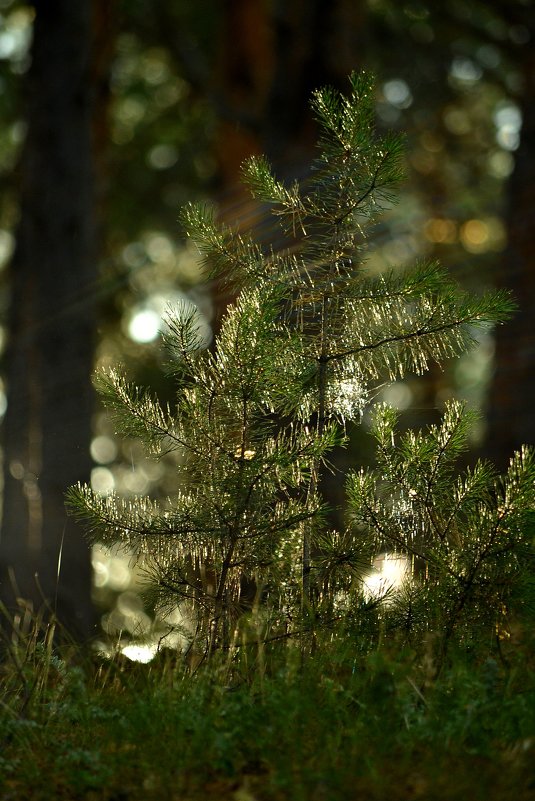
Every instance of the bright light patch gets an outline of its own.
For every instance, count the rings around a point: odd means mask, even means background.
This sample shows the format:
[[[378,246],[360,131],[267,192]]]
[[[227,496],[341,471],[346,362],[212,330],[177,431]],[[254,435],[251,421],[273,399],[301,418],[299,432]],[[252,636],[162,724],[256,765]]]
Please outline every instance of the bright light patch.
[[[128,559],[120,555],[111,555],[107,549],[97,545],[93,547],[92,552],[91,560],[94,573],[94,583],[96,587],[106,587],[119,592],[126,590],[129,586],[131,582],[132,574],[129,566]]]
[[[143,469],[138,467],[134,470],[128,470],[121,473],[120,480],[121,488],[132,494],[145,494],[149,488],[149,480],[147,475]]]
[[[514,168],[514,159],[510,152],[500,150],[491,154],[489,158],[489,170],[495,177],[500,179],[507,178],[512,172]]]
[[[7,397],[3,387],[3,382],[0,381],[0,418],[4,416],[7,410]]]
[[[96,493],[103,494],[108,494],[114,490],[115,486],[115,480],[111,471],[104,467],[97,467],[92,470],[90,480],[91,487]]]
[[[133,97],[127,97],[116,103],[115,112],[118,120],[122,123],[129,126],[133,126],[142,120],[146,112],[146,106],[140,99]]]
[[[463,246],[470,252],[482,252],[488,250],[489,231],[489,227],[484,221],[477,219],[471,219],[462,225],[460,235]]]
[[[117,598],[117,608],[124,616],[131,616],[137,614],[141,611],[143,611],[143,603],[139,594],[131,591],[125,591]]]
[[[114,461],[117,455],[117,446],[113,439],[104,435],[100,435],[93,439],[90,446],[90,453],[93,460],[100,464],[108,464]]]
[[[206,347],[210,343],[212,336],[212,330],[207,318],[196,303],[188,296],[170,287],[168,292],[163,291],[151,295],[145,300],[131,309],[124,323],[126,332],[132,340],[141,344],[147,344],[154,341],[166,327],[165,319],[186,317],[195,311],[196,318],[195,323],[200,348]],[[154,248],[160,251],[166,247],[162,237],[159,244],[153,242]]]
[[[242,448],[238,447],[235,451],[235,458],[242,458],[242,455],[245,460],[252,460],[257,452],[251,449],[245,449],[242,454]]]
[[[396,382],[383,389],[382,396],[383,401],[389,405],[401,410],[408,408],[413,398],[413,394],[410,388],[403,382]]]
[[[168,303],[165,316],[169,321],[174,320],[186,320],[194,311],[195,315],[195,321],[194,328],[196,336],[196,347],[201,349],[206,347],[210,344],[213,334],[210,324],[206,316],[195,302],[185,295],[180,296],[176,295],[172,300],[172,304]]]
[[[169,75],[169,69],[162,55],[158,51],[152,50],[144,54],[140,64],[144,80],[151,85],[158,85],[165,81]]]
[[[442,218],[432,218],[425,223],[424,232],[427,239],[433,242],[445,244],[450,244],[456,241],[457,235],[457,228],[454,220]]]
[[[98,588],[103,587],[108,583],[108,579],[109,573],[107,565],[97,560],[93,560],[93,580],[94,586]]]
[[[504,125],[497,131],[496,138],[497,143],[507,151],[513,151],[518,148],[520,141],[520,136],[519,131],[510,125]]]
[[[410,563],[407,557],[394,553],[384,553],[375,558],[373,564],[374,570],[363,579],[363,593],[366,600],[370,601],[383,598],[387,593],[393,590],[399,590],[410,577],[411,573],[410,567]]]
[[[382,253],[384,258],[387,263],[394,263],[401,266],[408,262],[413,260],[416,253],[417,253],[418,247],[413,237],[409,235],[404,235],[395,238],[385,244],[382,249]]]
[[[14,249],[14,237],[10,232],[4,229],[0,229],[0,269],[4,268],[10,259]]]
[[[34,13],[33,9],[23,7],[12,12],[3,22],[3,29],[0,33],[0,58],[5,59],[7,58],[20,60],[26,55],[29,49],[31,38],[32,22],[34,17]]]
[[[397,108],[402,109],[409,108],[413,101],[413,98],[408,84],[403,79],[395,79],[386,82],[383,86],[383,91],[385,98],[389,103]]]
[[[463,224],[460,230],[460,237],[462,244],[467,251],[473,253],[481,253],[489,251],[494,251],[498,252],[502,251],[506,244],[507,240],[507,233],[502,220],[497,217],[489,217],[484,220],[475,219],[469,220]]]
[[[159,233],[154,233],[147,236],[145,242],[146,251],[151,260],[156,263],[159,263],[168,261],[174,257],[174,249],[172,241],[166,235]]]
[[[142,663],[147,663],[152,660],[157,652],[157,645],[127,645],[121,649],[122,654],[132,661],[136,661]]]
[[[450,68],[450,73],[453,78],[464,83],[473,83],[478,81],[482,76],[483,72],[480,66],[470,59],[460,57],[456,57],[453,61]]]
[[[151,618],[143,611],[124,615],[124,628],[135,636],[144,636],[149,632],[152,624]]]
[[[150,309],[140,309],[133,314],[128,324],[128,334],[133,341],[142,344],[146,344],[154,341],[159,336],[160,330],[161,318],[156,312]]]
[[[350,419],[361,418],[367,401],[367,397],[361,382],[357,379],[350,378],[333,382],[331,386],[328,400],[334,412],[344,419]]]
[[[496,129],[496,141],[504,150],[513,151],[517,149],[520,141],[520,132],[522,125],[522,115],[520,109],[513,103],[508,102],[499,104],[493,116]]]
[[[121,255],[124,262],[128,267],[134,268],[138,268],[144,265],[147,260],[147,254],[144,245],[140,242],[131,242],[123,248]]]

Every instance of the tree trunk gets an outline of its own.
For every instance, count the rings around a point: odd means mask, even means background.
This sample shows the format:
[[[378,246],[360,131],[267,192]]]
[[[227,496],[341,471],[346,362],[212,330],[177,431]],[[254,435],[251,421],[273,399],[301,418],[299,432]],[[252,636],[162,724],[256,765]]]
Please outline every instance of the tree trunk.
[[[4,501],[0,548],[0,596],[12,612],[22,599],[36,612],[45,606],[54,611],[69,632],[82,639],[90,635],[93,625],[90,554],[79,529],[65,514],[64,493],[69,485],[88,479],[90,468],[89,448],[93,402],[90,379],[93,357],[95,279],[97,275],[94,208],[93,121],[94,91],[98,91],[92,58],[94,5],[90,0],[37,0],[31,66],[27,76],[27,136],[21,160],[21,206],[16,248],[11,268],[11,312],[7,364],[8,406],[4,423]]]
[[[525,25],[531,20],[531,38],[522,67],[523,79],[523,94],[520,102],[523,119],[520,145],[516,155],[515,168],[510,180],[508,217],[507,222],[509,242],[504,254],[502,270],[499,283],[512,291],[520,309],[512,320],[497,330],[496,339],[495,371],[489,397],[488,428],[485,454],[501,468],[505,467],[513,453],[523,444],[535,444],[535,262],[533,222],[535,207],[535,162],[533,155],[535,144],[535,53],[531,45],[535,31],[533,22],[526,12]]]

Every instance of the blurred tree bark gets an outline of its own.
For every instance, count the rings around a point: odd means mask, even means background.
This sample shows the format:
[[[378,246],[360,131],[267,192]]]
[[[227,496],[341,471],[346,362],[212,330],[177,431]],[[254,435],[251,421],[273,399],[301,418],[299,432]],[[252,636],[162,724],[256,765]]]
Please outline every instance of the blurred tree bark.
[[[101,0],[36,0],[31,65],[26,77],[26,109],[27,133],[20,164],[20,217],[11,269],[11,308],[6,370],[8,403],[3,432],[4,462],[4,498],[0,548],[0,597],[11,612],[24,605],[36,612],[47,606],[71,633],[85,639],[93,629],[90,554],[79,529],[65,516],[64,493],[69,484],[88,479],[90,468],[89,450],[93,404],[90,376],[92,370],[95,323],[95,283],[97,275],[97,223],[95,209],[95,144],[102,145],[102,105],[110,29],[108,3]]]
[[[215,145],[219,180],[217,190],[221,218],[231,226],[241,221],[246,228],[256,227],[258,236],[265,235],[271,246],[277,248],[282,242],[273,241],[273,235],[281,236],[274,226],[263,232],[263,211],[241,183],[240,173],[243,162],[251,155],[266,154],[279,178],[286,180],[302,177],[315,155],[316,130],[309,106],[312,92],[322,86],[331,85],[346,91],[350,72],[362,66],[361,58],[366,48],[366,3],[347,0],[302,0],[290,3],[280,0],[270,3],[260,0],[224,0],[218,52],[211,79],[227,113],[219,115]],[[221,289],[214,292],[216,329],[229,299]]]
[[[299,0],[291,4],[277,0],[270,4],[262,0],[225,0],[218,59],[214,63],[214,80],[229,112],[220,121],[217,151],[223,185],[235,184],[239,177],[239,169],[244,159],[256,151],[266,154],[278,170],[294,172],[309,162],[316,140],[309,109],[311,94],[316,88],[329,84],[347,89],[347,78],[351,71],[362,66],[361,58],[366,48],[366,4],[337,0]]]
[[[487,437],[485,447],[485,455],[492,459],[499,467],[504,468],[515,450],[523,444],[535,445],[535,262],[533,222],[535,211],[535,52],[533,45],[535,34],[535,21],[533,5],[514,4],[505,6],[504,13],[510,25],[520,26],[530,33],[523,49],[523,59],[518,65],[521,75],[522,92],[517,100],[522,114],[522,126],[519,147],[515,155],[515,167],[509,182],[507,218],[508,245],[503,255],[498,283],[512,291],[519,305],[519,311],[507,324],[498,328],[496,332],[495,370],[489,396]]]

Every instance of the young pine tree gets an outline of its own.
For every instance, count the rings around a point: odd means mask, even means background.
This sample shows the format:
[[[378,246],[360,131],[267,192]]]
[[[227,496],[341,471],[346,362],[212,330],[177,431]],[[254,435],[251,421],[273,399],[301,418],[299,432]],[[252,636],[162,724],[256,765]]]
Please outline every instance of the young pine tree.
[[[165,609],[182,605],[196,621],[197,636],[208,652],[229,644],[240,618],[253,604],[271,621],[290,632],[331,607],[342,580],[335,565],[359,565],[368,554],[368,543],[360,544],[358,526],[341,532],[328,531],[319,481],[334,447],[345,443],[345,426],[361,417],[378,382],[393,381],[409,371],[424,372],[431,361],[441,363],[470,347],[472,326],[495,324],[510,315],[512,304],[504,293],[467,296],[434,264],[422,264],[402,273],[395,270],[379,276],[368,273],[363,257],[367,227],[376,220],[401,174],[402,142],[392,133],[377,139],[374,130],[374,86],[368,75],[353,75],[347,98],[328,88],[316,92],[311,103],[320,129],[319,154],[305,182],[286,185],[275,178],[264,158],[250,159],[242,173],[256,200],[270,206],[274,221],[283,231],[285,246],[276,251],[255,241],[253,232],[245,234],[217,225],[209,208],[189,206],[181,219],[199,248],[208,277],[225,278],[237,297],[226,313],[212,353],[201,349],[196,315],[179,308],[170,318],[165,338],[176,388],[176,405],[163,409],[148,392],[128,383],[118,371],[97,375],[96,383],[122,434],[139,438],[156,457],[172,449],[179,452],[182,490],[163,505],[144,497],[125,500],[115,494],[101,495],[82,485],[70,490],[68,503],[85,524],[91,541],[132,549],[146,564],[159,605]],[[244,586],[255,588],[245,601]]]

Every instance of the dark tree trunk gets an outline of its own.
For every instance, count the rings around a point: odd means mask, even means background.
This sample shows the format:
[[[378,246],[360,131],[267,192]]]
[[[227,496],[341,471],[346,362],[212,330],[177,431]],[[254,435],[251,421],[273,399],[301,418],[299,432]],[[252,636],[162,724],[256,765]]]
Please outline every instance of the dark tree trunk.
[[[531,37],[522,66],[523,78],[523,90],[521,105],[523,120],[520,145],[516,155],[515,168],[510,181],[507,225],[509,242],[504,254],[500,284],[512,290],[520,310],[512,320],[497,330],[496,341],[495,371],[490,393],[488,415],[488,430],[485,454],[503,469],[514,452],[523,444],[535,445],[535,258],[533,225],[535,212],[535,55],[532,45],[535,29],[532,18],[526,13],[526,19],[520,19],[526,26],[530,21]]]
[[[36,11],[31,67],[27,76],[27,137],[21,161],[21,209],[16,248],[11,268],[11,304],[10,337],[7,359],[8,407],[4,423],[4,503],[0,547],[0,595],[10,610],[16,609],[22,599],[36,611],[47,605],[70,632],[83,639],[90,635],[93,625],[90,554],[80,531],[65,514],[64,493],[69,484],[88,479],[90,468],[89,448],[93,400],[90,379],[92,369],[95,319],[94,304],[97,248],[95,240],[93,138],[94,93],[98,90],[93,60],[93,29],[95,4],[90,0],[41,0],[34,3]]]

